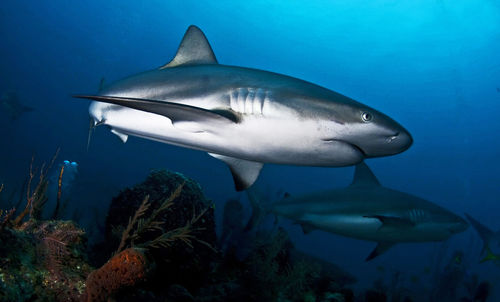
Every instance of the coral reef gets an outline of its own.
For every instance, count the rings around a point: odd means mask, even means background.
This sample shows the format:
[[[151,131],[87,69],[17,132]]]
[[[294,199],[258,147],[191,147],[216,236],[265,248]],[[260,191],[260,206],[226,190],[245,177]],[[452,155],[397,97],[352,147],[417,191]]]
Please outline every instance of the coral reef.
[[[104,265],[100,268],[91,272],[87,278],[85,294],[82,301],[107,301],[108,298],[118,293],[118,291],[133,287],[139,283],[145,281],[151,274],[154,270],[155,265],[146,255],[146,250],[135,248],[128,248],[114,256]]]
[[[95,245],[90,255],[86,246],[85,232],[72,222],[53,220],[44,221],[34,216],[32,210],[36,200],[43,200],[44,190],[36,189],[27,195],[28,209],[22,217],[13,218],[15,211],[2,211],[0,218],[0,301],[173,301],[197,301],[201,302],[226,300],[253,301],[354,301],[354,293],[344,287],[357,281],[337,266],[305,254],[295,249],[285,229],[263,231],[248,236],[243,229],[241,207],[233,202],[231,213],[237,213],[227,225],[222,241],[228,248],[225,253],[217,250],[213,205],[204,197],[198,183],[178,173],[160,170],[152,172],[143,183],[124,190],[113,199],[106,219],[105,242]],[[235,254],[234,233],[239,233],[247,241],[248,251],[243,258]],[[42,184],[36,188],[42,188],[48,185],[45,178],[41,177]],[[26,188],[30,192],[31,181]],[[35,174],[30,173],[30,180]],[[91,262],[87,256],[92,255]]]
[[[79,301],[85,287],[85,279],[92,269],[86,261],[84,232],[71,222],[67,221],[41,221],[29,220],[17,228],[7,228],[0,232],[0,285],[0,301],[26,301],[30,300],[43,301]]]
[[[123,191],[113,199],[106,219],[105,242],[96,246],[97,250],[109,257],[116,250],[126,245],[135,246],[147,246],[151,256],[157,266],[155,274],[157,278],[151,279],[161,281],[149,283],[150,287],[165,290],[164,284],[180,284],[189,289],[193,290],[203,283],[211,269],[211,265],[215,252],[214,247],[216,243],[214,214],[212,204],[204,196],[199,185],[194,181],[180,174],[163,170],[152,171],[144,182]],[[146,205],[142,205],[147,196]],[[95,259],[98,264],[100,259]],[[134,216],[139,213],[139,217]]]
[[[336,278],[355,281],[353,277],[339,269],[336,275],[329,275],[330,270],[324,271],[321,264],[325,262],[311,257],[302,257],[303,254],[296,250],[290,240],[285,230],[280,228],[274,232],[261,233],[256,236],[253,248],[245,259],[241,260],[229,251],[217,266],[211,277],[211,282],[200,289],[195,297],[194,301],[219,301],[224,300],[241,301],[354,301],[352,291],[346,289],[336,282]]]

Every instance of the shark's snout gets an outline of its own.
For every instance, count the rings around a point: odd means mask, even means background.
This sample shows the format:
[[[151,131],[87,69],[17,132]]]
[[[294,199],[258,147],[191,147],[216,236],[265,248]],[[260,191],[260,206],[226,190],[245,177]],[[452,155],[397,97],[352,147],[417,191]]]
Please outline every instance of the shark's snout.
[[[408,131],[401,127],[389,129],[387,128],[371,132],[361,139],[357,138],[355,144],[364,154],[368,158],[393,155],[398,154],[405,151],[412,145],[413,141],[412,137]]]
[[[401,127],[401,129],[397,130],[394,134],[388,137],[387,142],[389,146],[389,150],[390,150],[395,153],[391,153],[393,154],[397,154],[402,152],[406,150],[412,145],[413,141],[411,134],[408,131]]]

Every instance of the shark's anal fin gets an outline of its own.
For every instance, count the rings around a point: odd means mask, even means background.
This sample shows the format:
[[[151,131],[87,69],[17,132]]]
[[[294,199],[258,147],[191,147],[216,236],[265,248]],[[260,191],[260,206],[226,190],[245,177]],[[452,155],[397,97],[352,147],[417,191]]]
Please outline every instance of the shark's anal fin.
[[[355,168],[355,171],[353,180],[351,185],[354,186],[380,186],[380,184],[378,180],[366,163],[362,162],[358,164],[357,164]]]
[[[213,125],[215,127],[239,122],[239,116],[228,110],[214,110],[214,111],[192,106],[164,101],[123,97],[107,96],[79,95],[73,96],[77,98],[89,99],[101,102],[109,103],[127,107],[164,116],[172,120],[172,123],[181,122],[195,122],[209,124]]]
[[[375,258],[384,253],[391,248],[394,244],[395,243],[389,242],[378,242],[377,246],[375,248],[368,256],[365,260],[365,261],[369,261]]]
[[[250,187],[255,181],[259,175],[261,170],[263,166],[263,163],[250,161],[231,157],[218,154],[209,153],[209,155],[218,159],[222,161],[228,165],[232,174],[234,180],[235,186],[237,191],[241,191],[246,189]]]
[[[392,216],[374,215],[368,215],[362,217],[369,218],[375,218],[379,220],[382,224],[383,225],[379,228],[390,227],[394,227],[398,228],[405,227],[411,227],[415,226],[415,223],[408,219],[399,217]]]
[[[184,65],[209,64],[217,64],[216,58],[210,45],[203,32],[198,27],[191,25],[186,32],[182,40],[175,56],[172,61],[159,68],[162,69]]]

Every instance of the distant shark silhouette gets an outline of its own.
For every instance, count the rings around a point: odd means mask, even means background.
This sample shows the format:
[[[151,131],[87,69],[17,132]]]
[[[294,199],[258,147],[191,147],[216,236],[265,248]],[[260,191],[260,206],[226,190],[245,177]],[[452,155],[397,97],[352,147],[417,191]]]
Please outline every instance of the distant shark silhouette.
[[[202,31],[195,26],[190,26],[184,36],[176,54],[172,61],[157,69],[141,73],[102,87],[97,95],[76,95],[75,97],[94,100],[89,107],[89,112],[94,125],[106,125],[124,142],[132,135],[183,147],[205,151],[224,162],[230,167],[237,190],[244,190],[253,184],[265,163],[313,166],[344,166],[356,164],[366,158],[393,155],[405,151],[412,143],[412,137],[401,125],[382,113],[335,92],[302,80],[266,71],[218,64],[211,47]]]
[[[8,116],[11,121],[17,120],[20,116],[27,112],[33,111],[33,108],[21,104],[16,94],[12,92],[3,93],[0,97],[0,110],[4,112]]]
[[[497,247],[500,246],[500,230],[495,232],[484,225],[466,213],[465,215],[482,240],[483,242],[482,255],[486,252],[486,256],[481,262],[492,260],[499,260],[497,255],[495,257],[491,249],[494,243],[496,243]]]
[[[435,204],[415,196],[381,186],[379,182],[368,166],[364,162],[356,165],[354,178],[352,184],[345,188],[337,189],[295,197],[288,197],[271,205],[267,211],[288,218],[301,225],[305,234],[317,229],[353,238],[378,242],[377,246],[366,259],[368,261],[382,254],[395,244],[405,242],[417,242],[440,241],[447,239],[452,235],[464,231],[468,226],[467,222],[462,218]],[[250,224],[257,224],[263,214],[263,210],[258,201],[258,197],[254,189],[249,189],[247,193],[254,208],[254,213]]]

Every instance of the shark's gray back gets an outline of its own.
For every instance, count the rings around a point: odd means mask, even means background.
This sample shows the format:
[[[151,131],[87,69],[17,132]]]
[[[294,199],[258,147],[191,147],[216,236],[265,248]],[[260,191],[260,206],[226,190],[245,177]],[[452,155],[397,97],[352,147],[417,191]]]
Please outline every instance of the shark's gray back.
[[[215,64],[208,64],[204,65],[190,65],[171,68],[151,70],[119,81],[110,86],[106,87],[100,93],[104,95],[117,96],[128,95],[137,98],[150,99],[173,102],[179,102],[207,109],[223,109],[220,107],[230,107],[229,96],[236,91],[243,94],[254,93],[263,93],[273,101],[306,114],[308,108],[312,114],[317,115],[322,112],[325,106],[330,106],[334,100],[337,106],[341,104],[363,106],[364,105],[338,93],[303,80],[271,72],[248,68]],[[211,99],[211,96],[219,96],[217,100]],[[220,99],[220,95],[228,97]]]

